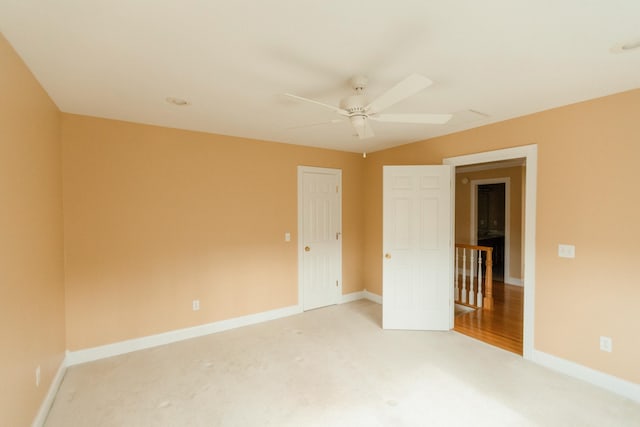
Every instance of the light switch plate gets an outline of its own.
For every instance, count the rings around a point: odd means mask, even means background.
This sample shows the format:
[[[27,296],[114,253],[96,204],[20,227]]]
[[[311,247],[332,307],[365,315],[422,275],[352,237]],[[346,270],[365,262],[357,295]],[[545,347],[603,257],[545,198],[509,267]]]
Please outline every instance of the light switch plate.
[[[291,234],[288,232],[286,232],[285,235],[285,242],[290,242],[291,240]]]
[[[559,244],[558,247],[558,256],[564,258],[575,258],[575,245]]]

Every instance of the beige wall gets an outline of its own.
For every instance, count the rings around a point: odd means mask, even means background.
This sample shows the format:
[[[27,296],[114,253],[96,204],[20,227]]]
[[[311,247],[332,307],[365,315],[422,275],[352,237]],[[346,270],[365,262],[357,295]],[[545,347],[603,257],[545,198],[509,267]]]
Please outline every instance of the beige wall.
[[[338,168],[343,170],[343,294],[362,290],[363,197],[361,192],[364,161],[358,154],[263,142],[64,114],[62,124],[64,163],[64,179],[67,328],[67,348],[76,350],[297,304],[297,165],[305,165]],[[191,311],[192,299],[200,299],[201,311]],[[284,242],[284,232],[292,232],[292,242]]]
[[[640,156],[639,89],[372,154],[365,160],[356,154],[261,142],[71,115],[62,115],[4,39],[0,38],[0,175],[0,203],[4,208],[0,220],[0,314],[2,335],[0,409],[0,425],[26,425],[33,417],[64,355],[66,311],[66,349],[75,350],[295,304],[297,300],[296,216],[296,166],[302,164],[343,169],[343,293],[366,289],[381,294],[381,167],[385,164],[439,164],[447,157],[534,143],[539,147],[535,335],[536,349],[639,383],[636,304],[640,297],[634,268],[640,231],[636,163]],[[557,258],[557,243],[575,243],[578,256],[573,260]],[[613,354],[598,351],[598,335],[613,337]],[[63,288],[62,199],[64,203],[65,284]],[[42,365],[42,385],[34,387],[35,366]],[[202,310],[193,313],[189,302],[200,298]],[[292,232],[292,244],[283,241],[285,231]],[[60,140],[62,139],[64,166],[61,171]]]
[[[58,110],[15,52],[0,33],[0,298],[0,335],[2,342],[0,354],[0,426],[25,426],[31,423],[63,358],[65,347],[62,231],[61,160]],[[37,388],[35,382],[35,369],[41,365],[41,384]]]
[[[509,212],[510,216],[509,265],[509,273],[511,278],[522,279],[522,259],[521,255],[522,229],[523,177],[523,166],[468,172],[456,173],[455,210],[455,224],[456,230],[455,243],[470,244],[471,189],[473,180],[496,178],[510,178],[510,203]],[[466,185],[461,181],[466,177],[469,181]]]
[[[640,239],[640,199],[636,197],[638,181],[637,163],[640,158],[640,90],[635,90],[400,147],[368,155],[366,168],[365,221],[365,287],[373,292],[381,294],[381,204],[382,164],[442,164],[442,158],[534,143],[538,144],[535,327],[535,345],[537,349],[640,384],[638,322],[635,314],[640,295],[637,277],[637,243]],[[558,243],[576,244],[576,259],[557,258]],[[614,352],[601,352],[598,347],[599,335],[612,336]]]

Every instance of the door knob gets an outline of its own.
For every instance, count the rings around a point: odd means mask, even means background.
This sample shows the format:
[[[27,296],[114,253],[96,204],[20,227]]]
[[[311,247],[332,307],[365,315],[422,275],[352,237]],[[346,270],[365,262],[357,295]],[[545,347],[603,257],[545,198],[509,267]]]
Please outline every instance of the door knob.
[[[304,250],[306,251],[304,252],[309,252],[310,251],[310,247],[309,246],[305,246]]]
[[[391,259],[391,255],[390,253],[386,253],[385,256],[386,259]]]

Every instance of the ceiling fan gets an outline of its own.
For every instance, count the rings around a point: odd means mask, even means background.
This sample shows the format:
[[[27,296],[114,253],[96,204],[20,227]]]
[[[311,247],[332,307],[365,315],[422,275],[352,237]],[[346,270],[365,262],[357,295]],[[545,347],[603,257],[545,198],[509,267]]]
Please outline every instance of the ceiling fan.
[[[451,120],[452,114],[381,114],[382,111],[430,86],[433,82],[429,79],[419,74],[412,74],[369,103],[364,93],[369,80],[363,76],[356,76],[351,79],[351,85],[355,93],[341,100],[339,107],[331,105],[315,100],[288,93],[284,94],[294,99],[314,104],[330,110],[348,119],[361,140],[375,136],[370,121],[421,124],[443,124]],[[338,122],[343,120],[334,120],[328,123]]]

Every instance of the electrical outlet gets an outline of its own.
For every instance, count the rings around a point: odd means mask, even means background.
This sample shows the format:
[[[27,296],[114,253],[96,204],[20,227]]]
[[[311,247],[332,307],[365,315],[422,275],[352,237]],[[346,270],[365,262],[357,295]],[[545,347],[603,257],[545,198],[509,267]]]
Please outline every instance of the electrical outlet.
[[[192,310],[194,311],[198,311],[200,308],[200,301],[196,299],[192,301]]]
[[[38,388],[40,384],[41,374],[41,369],[40,365],[38,365],[35,372],[35,377],[36,385]]]
[[[607,352],[612,352],[612,337],[600,336],[600,350]]]
[[[558,256],[564,258],[575,258],[575,245],[559,244],[558,247]]]

